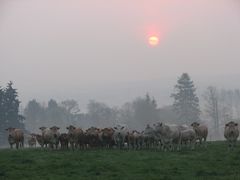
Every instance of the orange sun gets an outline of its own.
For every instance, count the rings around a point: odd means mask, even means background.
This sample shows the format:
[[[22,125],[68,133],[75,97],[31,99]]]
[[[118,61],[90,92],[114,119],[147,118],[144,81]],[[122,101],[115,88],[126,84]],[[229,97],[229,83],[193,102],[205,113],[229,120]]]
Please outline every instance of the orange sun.
[[[149,45],[153,46],[157,46],[159,43],[159,38],[156,36],[150,36],[148,39],[148,41]]]

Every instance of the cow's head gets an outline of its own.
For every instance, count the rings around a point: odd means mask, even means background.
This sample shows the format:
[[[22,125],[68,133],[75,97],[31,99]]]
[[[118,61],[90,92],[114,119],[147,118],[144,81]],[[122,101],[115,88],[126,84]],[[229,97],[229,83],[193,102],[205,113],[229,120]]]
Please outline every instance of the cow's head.
[[[8,127],[10,128],[4,129],[10,133],[14,131],[16,128]]]
[[[77,129],[76,128],[76,127],[72,125],[69,126],[65,128],[70,131]]]
[[[48,128],[46,127],[43,126],[43,127],[38,128],[42,131],[43,131]]]
[[[231,121],[226,124],[224,125],[227,127],[234,127],[238,126],[238,123],[236,123],[232,121]]]
[[[51,131],[56,132],[60,129],[59,127],[55,126],[54,126],[50,128]]]
[[[200,124],[198,122],[194,122],[190,125],[195,128],[199,126]]]

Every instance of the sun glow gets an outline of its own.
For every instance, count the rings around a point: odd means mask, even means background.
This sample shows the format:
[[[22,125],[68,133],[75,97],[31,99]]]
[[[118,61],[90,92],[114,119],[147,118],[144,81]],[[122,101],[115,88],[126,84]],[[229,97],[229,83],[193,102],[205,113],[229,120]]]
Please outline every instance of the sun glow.
[[[159,38],[156,36],[151,36],[148,38],[148,42],[150,46],[157,46],[159,43]]]

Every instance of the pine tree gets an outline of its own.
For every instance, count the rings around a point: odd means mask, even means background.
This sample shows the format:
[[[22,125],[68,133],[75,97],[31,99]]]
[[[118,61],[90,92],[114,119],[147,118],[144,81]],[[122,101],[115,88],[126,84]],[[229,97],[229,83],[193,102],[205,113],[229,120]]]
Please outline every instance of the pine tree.
[[[0,87],[0,144],[3,144],[3,140],[4,142],[3,138],[5,133],[4,130],[5,121],[4,114],[5,116],[4,109],[4,89],[3,91],[2,87]]]
[[[24,117],[20,115],[19,114],[19,106],[20,102],[18,99],[18,95],[17,90],[13,88],[13,83],[10,81],[7,85],[7,87],[3,89],[0,88],[0,144],[6,143],[7,141],[6,133],[5,129],[9,127],[21,128],[22,129],[24,128],[24,124],[23,123]]]
[[[174,101],[173,106],[175,111],[179,117],[179,119],[181,122],[182,123],[190,124],[195,121],[198,121],[199,119],[200,112],[199,105],[199,100],[196,94],[196,89],[194,86],[194,84],[187,73],[183,73],[181,77],[178,79],[177,84],[176,86],[175,84],[175,93],[174,93],[170,96],[174,98]]]

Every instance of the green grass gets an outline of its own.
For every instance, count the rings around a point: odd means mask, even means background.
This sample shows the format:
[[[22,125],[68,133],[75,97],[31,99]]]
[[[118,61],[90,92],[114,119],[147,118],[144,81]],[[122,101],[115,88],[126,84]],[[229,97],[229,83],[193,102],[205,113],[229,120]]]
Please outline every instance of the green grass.
[[[220,179],[224,180],[229,179],[240,179],[240,149],[239,145],[234,151],[228,151],[225,143],[221,142],[210,142],[207,149],[202,148],[198,148],[194,151],[188,150],[183,150],[180,152],[160,152],[144,150],[139,151],[101,150],[74,151],[56,151],[36,149],[13,150],[7,149],[0,150],[0,180],[9,179],[17,180],[24,179],[31,179],[36,180],[41,179],[48,180],[57,179],[55,180],[75,179],[127,179],[131,180],[138,179],[163,179],[168,180],[175,179],[179,180],[192,179],[200,179],[204,180],[208,179],[212,180],[216,179]]]

